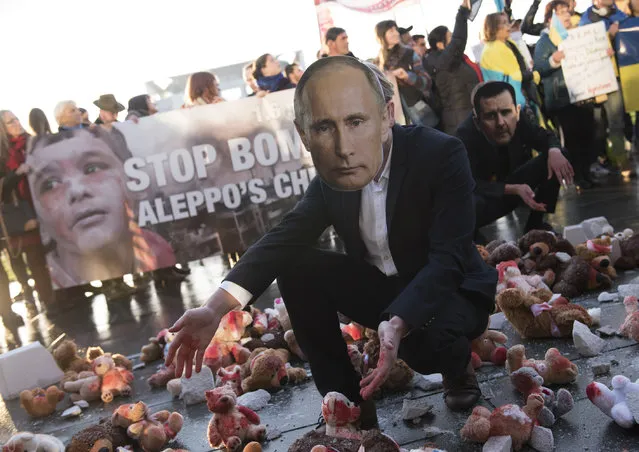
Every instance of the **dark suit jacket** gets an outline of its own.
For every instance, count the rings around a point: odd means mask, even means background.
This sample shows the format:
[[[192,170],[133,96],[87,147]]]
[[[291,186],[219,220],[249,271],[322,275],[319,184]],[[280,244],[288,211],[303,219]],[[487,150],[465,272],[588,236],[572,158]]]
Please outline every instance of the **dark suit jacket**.
[[[473,243],[475,216],[472,193],[474,184],[465,149],[459,140],[429,128],[397,126],[393,128],[393,148],[389,181],[386,218],[389,232],[389,247],[400,278],[405,288],[390,305],[385,315],[398,315],[413,327],[425,326],[440,305],[449,301],[451,294],[460,291],[473,295],[472,299],[485,306],[486,311],[493,309],[497,278],[496,271],[484,264]],[[360,235],[359,222],[361,191],[348,192],[334,191],[317,177],[311,183],[303,198],[282,222],[251,247],[229,274],[226,279],[243,287],[256,296],[262,293],[278,275],[294,267],[303,250],[313,246],[326,227],[332,225],[344,242],[348,256],[364,261],[366,250]]]
[[[489,197],[503,197],[505,188],[504,178],[497,175],[501,157],[499,150],[494,144],[490,143],[483,133],[476,126],[471,113],[468,117],[459,127],[456,135],[461,139],[467,150],[473,176],[477,184],[476,192],[481,195]],[[554,133],[531,122],[527,115],[522,111],[514,136],[508,146],[507,154],[509,161],[509,174],[533,158],[532,153],[533,149],[543,156],[547,156],[549,148],[561,148],[561,143]]]

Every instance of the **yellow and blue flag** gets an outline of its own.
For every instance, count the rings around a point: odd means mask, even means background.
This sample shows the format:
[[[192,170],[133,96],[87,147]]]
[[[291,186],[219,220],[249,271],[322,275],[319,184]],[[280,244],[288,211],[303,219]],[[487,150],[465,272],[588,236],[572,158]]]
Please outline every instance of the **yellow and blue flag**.
[[[633,17],[627,19],[620,24],[619,32],[617,35],[617,56],[622,90],[626,111],[629,112],[639,111],[639,18]]]
[[[568,38],[568,31],[565,27],[562,22],[557,15],[553,11],[553,15],[550,23],[549,30],[549,37],[551,41],[554,45],[558,47],[561,42]]]
[[[495,0],[495,3],[498,11],[504,11],[505,5],[504,0]]]

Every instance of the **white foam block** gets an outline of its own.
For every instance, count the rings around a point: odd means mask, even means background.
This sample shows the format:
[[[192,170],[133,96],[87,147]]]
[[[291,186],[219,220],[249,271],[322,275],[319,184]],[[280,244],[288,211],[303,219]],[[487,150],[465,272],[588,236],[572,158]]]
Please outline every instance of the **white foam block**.
[[[611,226],[608,221],[605,217],[595,217],[583,221],[581,224],[588,239],[592,239],[597,237],[604,233],[604,229]]]
[[[566,226],[563,231],[563,236],[574,246],[578,245],[578,244],[586,242],[588,239],[584,231],[584,228],[580,225],[574,225],[570,226]]]
[[[18,397],[21,391],[38,387],[45,388],[60,381],[64,374],[59,368],[50,352],[43,347],[38,341],[33,343],[16,349],[0,355],[0,395],[5,399],[10,400]]]

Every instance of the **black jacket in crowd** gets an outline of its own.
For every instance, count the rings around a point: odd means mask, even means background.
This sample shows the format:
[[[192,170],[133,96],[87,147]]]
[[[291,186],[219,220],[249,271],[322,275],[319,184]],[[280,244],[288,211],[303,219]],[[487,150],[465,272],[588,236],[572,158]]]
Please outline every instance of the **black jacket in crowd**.
[[[457,131],[457,135],[463,142],[467,150],[473,176],[476,182],[476,193],[488,197],[503,197],[505,193],[505,178],[516,169],[533,158],[532,153],[533,149],[543,156],[547,156],[550,148],[561,148],[560,141],[553,132],[545,129],[534,123],[522,112],[513,137],[508,146],[501,148],[491,143],[476,125],[472,114],[462,123]]]
[[[469,292],[482,302],[482,308],[492,313],[497,278],[496,272],[484,263],[473,244],[475,213],[472,193],[475,186],[464,147],[460,141],[433,129],[417,126],[397,126],[393,127],[393,145],[386,208],[389,247],[398,272],[397,276],[404,289],[390,304],[385,314],[401,316],[411,327],[420,327],[430,321],[439,307],[451,301],[451,293]],[[360,233],[359,222],[361,191],[336,191],[317,177],[311,183],[303,198],[283,220],[249,249],[229,273],[226,279],[239,285],[257,297],[280,275],[293,269],[309,248],[316,246],[318,238],[329,225],[333,225],[344,244],[348,255],[365,263],[366,249]]]
[[[472,110],[471,95],[473,88],[480,82],[477,73],[464,60],[464,54],[467,42],[468,32],[468,18],[471,11],[461,6],[456,17],[456,21],[450,44],[443,50],[434,50],[429,53],[424,60],[425,69],[434,81],[434,87],[441,105],[441,129],[452,136],[458,127]]]

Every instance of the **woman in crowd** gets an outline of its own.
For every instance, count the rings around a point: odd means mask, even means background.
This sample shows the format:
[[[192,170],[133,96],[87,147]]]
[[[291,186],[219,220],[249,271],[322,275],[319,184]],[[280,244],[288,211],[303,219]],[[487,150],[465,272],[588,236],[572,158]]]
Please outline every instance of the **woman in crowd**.
[[[32,205],[32,198],[26,176],[31,169],[26,163],[26,148],[31,136],[26,133],[16,116],[11,111],[3,110],[0,113],[0,178],[2,185],[2,203],[13,202],[14,196]],[[29,278],[22,251],[25,255],[34,280],[40,301],[45,305],[53,302],[53,292],[50,278],[45,259],[45,252],[37,229],[24,232],[23,236],[3,240],[3,245],[9,248],[12,268],[23,289],[29,310],[33,312],[35,308],[35,303],[31,289],[28,283]],[[1,290],[4,294],[8,294],[8,281],[4,269],[0,269]],[[11,220],[4,218],[5,222]]]
[[[467,44],[468,28],[467,20],[470,14],[470,0],[464,0],[457,14],[455,27],[452,35],[446,26],[435,27],[428,36],[428,40],[431,51],[425,59],[426,69],[433,79],[433,91],[438,94],[442,107],[440,129],[450,135],[454,135],[458,127],[468,116],[472,110],[471,95],[473,88],[482,80],[480,68],[468,59],[464,52]]]
[[[596,159],[598,153],[595,147],[595,127],[593,107],[593,102],[576,105],[571,103],[561,67],[565,54],[558,49],[560,37],[556,34],[550,32],[550,26],[554,13],[566,29],[573,28],[569,3],[563,0],[553,0],[546,6],[545,15],[546,28],[542,31],[540,40],[536,44],[534,59],[534,68],[541,76],[544,89],[544,99],[546,110],[549,116],[555,120],[563,132],[564,144],[570,155],[570,159],[574,169],[576,184],[582,188],[591,188],[593,184],[589,172],[590,166]]]
[[[134,118],[140,118],[152,115],[157,113],[157,108],[155,104],[151,99],[149,95],[143,94],[144,95],[139,95],[132,98],[128,100],[128,110],[127,115],[125,120],[134,120]]]
[[[254,63],[253,77],[255,79],[260,90],[268,92],[275,92],[290,89],[296,87],[283,73],[279,61],[274,58],[271,54],[264,54],[257,59]]]
[[[376,37],[381,48],[379,55],[378,64],[381,70],[391,72],[398,81],[398,90],[408,116],[413,124],[421,124],[433,127],[437,125],[438,118],[428,103],[431,99],[431,79],[423,67],[422,57],[415,52],[412,48],[401,44],[400,34],[396,22],[391,20],[387,20],[378,23],[375,28]]]
[[[628,7],[630,15],[630,19],[635,18],[639,18],[639,0],[629,0]],[[634,133],[634,143],[635,149],[639,151],[639,112],[635,112]]]
[[[36,136],[46,134],[52,133],[48,120],[45,114],[40,108],[35,108],[30,111],[29,116],[29,125],[35,134]]]
[[[225,101],[220,95],[217,81],[214,75],[209,72],[197,72],[190,75],[186,83],[185,96],[185,107],[190,107],[200,105],[204,105],[217,103]]]
[[[57,134],[40,136],[34,140],[27,163],[32,169],[29,175],[29,182],[34,192],[34,203],[43,237],[49,250],[47,258],[53,279],[57,287],[67,287],[83,284],[95,280],[105,280],[175,265],[175,256],[169,244],[160,236],[150,231],[139,228],[135,217],[136,203],[126,187],[127,178],[124,171],[124,162],[132,155],[122,140],[115,138],[113,133],[101,128],[66,130]]]
[[[532,102],[537,103],[536,83],[539,83],[539,75],[528,70],[523,57],[515,44],[510,38],[510,24],[505,13],[494,13],[486,16],[484,26],[484,34],[485,46],[481,56],[480,65],[484,79],[488,81],[492,80],[505,81],[511,84],[515,89],[518,104],[523,108]]]

